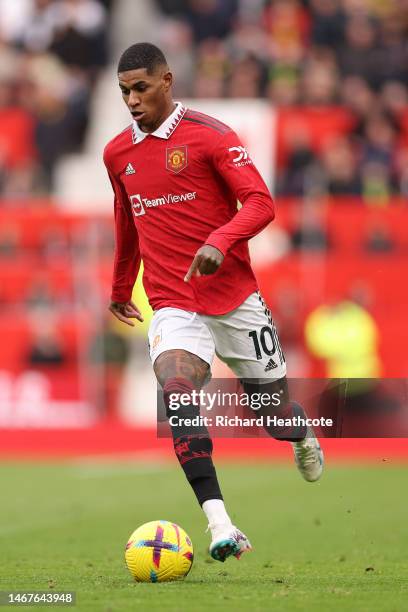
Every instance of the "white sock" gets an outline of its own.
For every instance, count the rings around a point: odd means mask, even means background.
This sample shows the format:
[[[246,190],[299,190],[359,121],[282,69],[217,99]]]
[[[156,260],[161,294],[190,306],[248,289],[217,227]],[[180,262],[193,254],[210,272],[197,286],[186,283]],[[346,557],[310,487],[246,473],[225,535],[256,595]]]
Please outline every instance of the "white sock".
[[[207,517],[210,528],[216,525],[232,525],[231,520],[226,510],[223,500],[217,499],[206,500],[202,505],[202,508],[205,513]]]

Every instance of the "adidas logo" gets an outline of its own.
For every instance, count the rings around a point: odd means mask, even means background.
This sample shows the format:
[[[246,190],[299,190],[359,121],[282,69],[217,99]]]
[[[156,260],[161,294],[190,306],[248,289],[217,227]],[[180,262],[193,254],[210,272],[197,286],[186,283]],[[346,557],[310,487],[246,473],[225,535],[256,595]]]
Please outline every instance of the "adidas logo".
[[[125,174],[128,175],[135,174],[135,170],[130,162],[129,164],[128,162],[127,168],[126,166]]]
[[[270,359],[267,364],[264,370],[266,372],[268,372],[273,369],[277,367],[277,365],[273,359]]]

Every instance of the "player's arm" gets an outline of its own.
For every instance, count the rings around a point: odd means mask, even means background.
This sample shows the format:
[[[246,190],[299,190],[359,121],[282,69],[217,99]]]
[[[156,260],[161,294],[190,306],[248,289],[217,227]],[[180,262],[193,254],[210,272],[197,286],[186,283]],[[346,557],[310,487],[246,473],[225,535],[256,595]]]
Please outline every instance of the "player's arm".
[[[228,251],[241,241],[246,241],[258,234],[275,218],[274,203],[267,187],[236,134],[231,130],[217,142],[211,156],[211,161],[217,173],[221,175],[236,198],[243,205],[233,218],[227,223],[211,233],[208,237],[204,246],[198,250],[187,274],[185,280],[189,280],[193,275],[212,274],[218,269]]]
[[[137,230],[134,224],[126,192],[110,167],[105,153],[104,160],[114,193],[115,244],[115,250],[111,301],[109,308],[116,318],[133,327],[132,318],[143,321],[140,311],[131,299],[133,287],[136,281],[141,261]]]
[[[216,170],[227,184],[231,191],[242,206],[231,221],[211,233],[206,240],[206,244],[215,247],[225,255],[233,247],[239,242],[248,240],[262,231],[275,217],[274,204],[270,192],[237,135],[232,130],[218,141],[213,152],[212,160]]]

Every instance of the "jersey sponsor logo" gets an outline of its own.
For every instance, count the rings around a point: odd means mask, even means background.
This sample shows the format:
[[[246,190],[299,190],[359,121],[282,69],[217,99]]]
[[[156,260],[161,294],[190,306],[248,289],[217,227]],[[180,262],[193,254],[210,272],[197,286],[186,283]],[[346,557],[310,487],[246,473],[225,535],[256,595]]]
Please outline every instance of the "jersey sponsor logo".
[[[178,173],[185,169],[187,165],[187,146],[183,145],[176,147],[171,147],[166,149],[166,166],[167,170]]]
[[[146,214],[146,209],[159,207],[164,205],[182,203],[189,201],[195,200],[197,196],[197,192],[184,192],[186,193],[174,194],[168,194],[152,199],[144,197],[140,194],[135,194],[130,196],[130,200],[134,216],[140,216]]]
[[[235,156],[232,160],[236,167],[241,167],[247,165],[249,165],[253,163],[251,159],[249,158],[248,153],[245,147],[241,146],[235,146],[230,148],[227,150]]]
[[[129,162],[127,165],[125,172],[126,176],[127,175],[135,174],[135,170],[132,164]]]

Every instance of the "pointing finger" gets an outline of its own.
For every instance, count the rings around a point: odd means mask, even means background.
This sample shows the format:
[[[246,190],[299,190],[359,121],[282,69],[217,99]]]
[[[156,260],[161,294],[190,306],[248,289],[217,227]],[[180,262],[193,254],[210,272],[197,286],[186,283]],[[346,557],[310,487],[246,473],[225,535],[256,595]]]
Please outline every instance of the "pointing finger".
[[[199,265],[200,265],[201,257],[196,255],[194,258],[192,263],[184,279],[185,282],[189,282],[191,278],[194,274],[198,272],[198,276],[200,275],[198,271]]]

